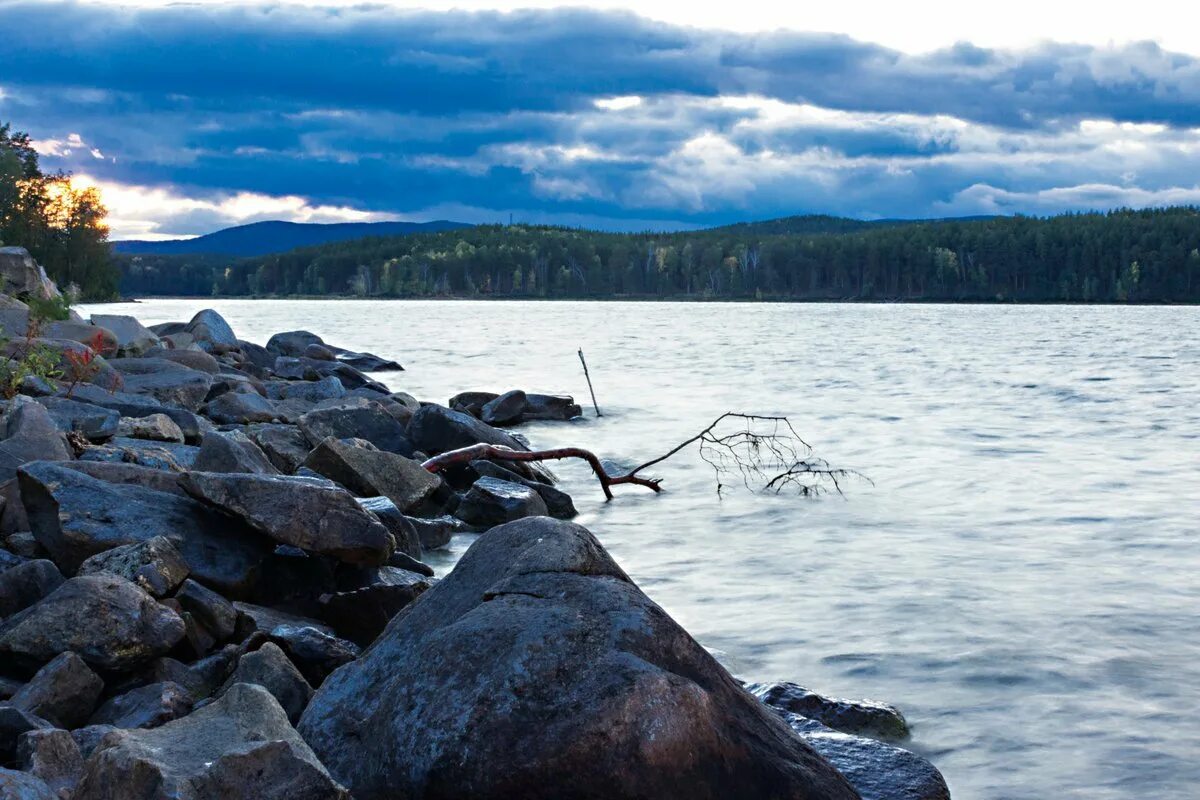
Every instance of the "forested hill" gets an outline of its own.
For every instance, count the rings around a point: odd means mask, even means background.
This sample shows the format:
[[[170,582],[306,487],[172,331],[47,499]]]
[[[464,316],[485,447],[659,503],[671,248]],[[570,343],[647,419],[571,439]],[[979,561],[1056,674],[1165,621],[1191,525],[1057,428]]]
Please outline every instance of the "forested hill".
[[[439,220],[421,223],[396,221],[368,223],[333,223],[327,224],[268,221],[232,227],[194,238],[159,241],[127,240],[113,242],[113,248],[117,253],[168,255],[214,254],[228,256],[251,257],[287,251],[300,247],[312,246],[372,236],[392,236],[423,232],[436,232],[467,227],[464,223]]]
[[[372,237],[245,260],[205,258],[124,257],[126,294],[316,295],[597,298],[624,297],[834,300],[1064,301],[1075,302],[1200,302],[1200,210],[1182,208],[1066,215],[1047,218],[1008,217],[912,222],[825,224],[818,232],[802,233],[796,219],[671,234],[619,234],[540,226],[483,226],[402,237]]]

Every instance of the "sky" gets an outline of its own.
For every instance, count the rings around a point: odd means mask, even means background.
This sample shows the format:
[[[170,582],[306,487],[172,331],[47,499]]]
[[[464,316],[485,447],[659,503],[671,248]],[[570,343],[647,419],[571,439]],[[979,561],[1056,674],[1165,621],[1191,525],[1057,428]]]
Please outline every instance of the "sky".
[[[0,1],[0,119],[32,134],[46,167],[73,172],[77,183],[101,187],[115,239],[189,236],[262,219],[326,222],[396,219],[543,222],[615,230],[678,229],[810,212],[874,219],[1074,211],[1200,203],[1200,12],[1177,3],[948,2],[738,3],[606,2],[575,5],[430,0],[418,8],[392,3],[129,3]]]

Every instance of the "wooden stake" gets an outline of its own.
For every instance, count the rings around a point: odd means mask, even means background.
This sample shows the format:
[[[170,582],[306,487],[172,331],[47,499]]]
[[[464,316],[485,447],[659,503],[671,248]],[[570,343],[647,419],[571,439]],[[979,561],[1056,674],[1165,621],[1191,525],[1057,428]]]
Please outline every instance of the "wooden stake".
[[[592,385],[587,365],[581,347],[578,351],[578,353],[589,388],[597,418],[603,416],[596,401],[596,397]]]

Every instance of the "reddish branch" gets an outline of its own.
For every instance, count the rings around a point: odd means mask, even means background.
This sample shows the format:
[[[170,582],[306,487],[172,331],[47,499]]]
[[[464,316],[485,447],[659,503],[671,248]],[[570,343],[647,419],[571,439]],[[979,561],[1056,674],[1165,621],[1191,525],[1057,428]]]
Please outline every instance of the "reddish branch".
[[[642,486],[657,492],[661,491],[661,479],[640,477],[639,473],[670,458],[691,445],[698,443],[700,457],[714,468],[718,494],[724,489],[723,479],[726,474],[739,475],[747,488],[778,492],[790,488],[805,496],[820,494],[828,483],[841,494],[840,478],[858,474],[847,470],[833,468],[824,460],[813,456],[810,447],[796,432],[787,418],[726,412],[697,434],[680,443],[664,454],[641,464],[621,475],[610,475],[595,454],[582,448],[570,447],[536,451],[519,451],[500,446],[479,444],[450,451],[426,460],[421,466],[434,473],[478,459],[523,462],[578,458],[587,462],[596,476],[607,499],[613,499],[612,486],[626,484]],[[717,430],[725,420],[735,420],[743,424],[729,433]]]

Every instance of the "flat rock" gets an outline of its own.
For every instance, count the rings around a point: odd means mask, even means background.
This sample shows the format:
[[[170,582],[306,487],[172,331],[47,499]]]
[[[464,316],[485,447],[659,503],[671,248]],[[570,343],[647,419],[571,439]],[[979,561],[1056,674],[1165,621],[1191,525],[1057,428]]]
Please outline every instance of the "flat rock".
[[[881,739],[900,740],[909,736],[909,729],[903,714],[892,705],[870,700],[851,700],[825,697],[791,682],[748,683],[745,688],[768,706],[790,712],[819,722],[828,727],[841,732]]]
[[[169,651],[184,635],[183,621],[177,614],[128,581],[108,574],[73,577],[38,603],[5,620],[0,626],[0,656],[9,657],[17,668],[34,670],[65,651],[73,651],[91,666],[113,670],[131,669]]]
[[[47,396],[38,398],[37,402],[44,406],[60,430],[64,432],[77,431],[90,441],[105,441],[117,435],[119,431],[120,414],[114,410],[88,403],[62,397]]]
[[[118,436],[102,446],[94,446],[85,448],[78,458],[82,460],[115,463],[127,463],[172,472],[178,472],[192,468],[199,454],[199,448],[189,445],[163,441],[155,441],[127,438]]]
[[[189,498],[132,485],[113,484],[56,464],[36,463],[23,468],[19,476],[21,495],[34,534],[60,568],[72,573],[89,556],[118,546],[166,536],[182,555],[193,578],[231,597],[245,596],[258,577],[258,566],[270,549],[270,543],[248,526]]]
[[[348,407],[318,408],[301,416],[298,422],[300,429],[315,447],[327,439],[359,439],[368,441],[380,450],[411,456],[413,452],[413,444],[406,434],[404,426],[388,413],[379,402],[364,401],[359,405]]]
[[[486,477],[478,479],[464,497],[454,514],[469,524],[487,528],[526,517],[549,515],[547,506],[538,493],[521,484]]]
[[[156,598],[162,598],[174,591],[189,575],[188,565],[176,547],[164,536],[157,536],[145,541],[123,545],[92,555],[83,562],[77,572],[78,576],[102,573],[114,574],[132,582]]]
[[[220,363],[210,354],[198,349],[184,349],[164,348],[158,347],[145,353],[145,357],[161,358],[175,362],[187,367],[216,376],[220,371]]]
[[[343,350],[335,354],[336,359],[340,362],[348,365],[362,372],[403,371],[403,366],[394,360],[384,358],[370,353],[345,351]]]
[[[290,725],[285,712],[266,689],[252,684],[235,684],[219,699],[185,717],[150,730],[116,731],[104,737],[88,760],[74,800],[118,800],[136,797],[190,800],[348,800],[348,793],[331,778],[314,754]]]
[[[169,471],[132,463],[109,461],[78,460],[71,462],[61,462],[61,466],[109,483],[138,486],[179,496],[186,496],[178,482],[183,471]]]
[[[68,651],[56,656],[38,670],[27,684],[14,694],[10,701],[13,706],[33,714],[55,725],[69,730],[83,725],[94,709],[104,688],[103,680],[74,652]]]
[[[414,414],[409,424],[407,433],[416,449],[429,454],[437,454],[481,443],[501,446],[516,450],[528,450],[521,442],[509,434],[466,414],[435,405],[427,405]]]
[[[154,728],[186,715],[193,709],[193,699],[187,689],[174,682],[159,682],[140,687],[111,698],[94,713],[89,721],[89,725],[110,725],[121,729],[144,728]]]
[[[22,562],[0,572],[0,620],[10,616],[38,602],[56,589],[64,582],[64,578],[53,562],[45,559],[37,559]]]
[[[360,439],[338,439],[330,437],[320,442],[306,458],[304,465],[344,486],[352,492],[362,497],[384,496],[393,501],[403,513],[415,508],[433,494],[442,484],[442,479],[422,467],[419,462],[396,453],[380,450],[370,443]]]
[[[278,474],[278,470],[267,456],[246,434],[236,431],[211,431],[204,436],[199,452],[190,468],[204,472],[239,473],[270,475]]]
[[[395,618],[360,658],[331,675],[307,707],[298,729],[333,775],[362,800],[402,797],[645,798],[704,800],[735,797],[849,800],[859,797],[849,783],[771,711],[751,697],[712,657],[633,584],[586,529],[547,517],[507,524],[480,537],[451,573]]]
[[[159,358],[121,358],[109,360],[108,364],[121,373],[123,379],[122,392],[148,396],[160,402],[176,405],[190,411],[196,411],[206,398],[213,380],[213,376],[168,360]]]
[[[349,563],[381,564],[386,562],[394,547],[391,535],[379,521],[359,506],[347,491],[332,488],[311,479],[289,476],[191,472],[183,480],[184,488],[195,497],[244,521],[252,527],[280,543],[294,546],[310,552],[325,554]]]
[[[183,444],[187,439],[177,423],[164,413],[155,413],[142,417],[119,417],[119,435],[128,438],[177,443]]]
[[[279,646],[272,642],[266,642],[258,650],[246,653],[241,656],[233,673],[221,691],[222,693],[235,684],[241,683],[261,686],[273,695],[287,715],[290,722],[296,724],[313,694],[313,689]]]
[[[244,424],[260,422],[270,422],[278,417],[278,413],[271,401],[255,393],[235,392],[227,392],[205,404],[204,413],[217,424]]]

